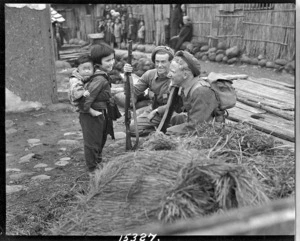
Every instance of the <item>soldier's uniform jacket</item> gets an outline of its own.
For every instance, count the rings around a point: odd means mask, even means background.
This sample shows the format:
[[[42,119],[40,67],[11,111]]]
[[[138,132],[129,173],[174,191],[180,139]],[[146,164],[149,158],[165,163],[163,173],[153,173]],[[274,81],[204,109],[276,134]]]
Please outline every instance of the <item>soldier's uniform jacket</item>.
[[[215,94],[204,81],[200,81],[200,86],[199,83],[199,77],[196,77],[190,82],[188,84],[181,92],[181,96],[183,101],[183,108],[187,111],[188,117],[188,122],[195,124],[201,123],[205,121],[209,121],[212,120],[214,111],[218,106],[218,102],[216,98]]]
[[[199,81],[199,77],[196,77],[191,81],[182,89],[180,94],[183,102],[181,108],[177,107],[176,112],[185,111],[187,112],[187,122],[167,128],[167,133],[171,134],[172,133],[184,134],[194,130],[195,125],[200,124],[198,123],[208,122],[212,120],[214,111],[218,106],[218,102],[216,98],[215,94],[209,87],[205,81]]]
[[[156,68],[151,70],[149,70],[142,75],[134,86],[134,92],[136,96],[143,94],[146,89],[149,88],[149,90],[153,92],[156,97],[157,98],[155,98],[157,102],[156,106],[160,106],[166,104],[168,99],[169,87],[171,80],[169,77],[165,76],[162,77],[158,76]]]

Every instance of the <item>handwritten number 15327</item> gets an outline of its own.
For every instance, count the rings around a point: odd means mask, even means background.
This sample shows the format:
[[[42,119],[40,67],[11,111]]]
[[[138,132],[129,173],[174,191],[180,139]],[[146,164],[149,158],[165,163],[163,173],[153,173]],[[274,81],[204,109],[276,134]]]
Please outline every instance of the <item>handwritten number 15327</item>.
[[[149,241],[147,240],[152,241],[156,241],[154,240],[157,235],[158,234],[151,234],[151,233],[148,235],[144,233],[143,233],[140,235],[139,235],[136,233],[130,233],[123,236],[122,234],[119,240],[120,241]],[[147,236],[149,239],[146,240]],[[159,239],[155,240],[158,241],[159,241]]]

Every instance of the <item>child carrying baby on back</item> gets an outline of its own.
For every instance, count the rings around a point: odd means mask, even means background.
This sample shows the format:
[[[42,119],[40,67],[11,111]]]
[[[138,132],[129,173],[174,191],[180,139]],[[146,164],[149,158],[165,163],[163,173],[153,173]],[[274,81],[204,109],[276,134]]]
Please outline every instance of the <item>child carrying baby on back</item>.
[[[77,112],[80,101],[84,98],[90,95],[89,91],[85,88],[85,86],[89,81],[94,73],[94,68],[93,63],[90,56],[88,54],[84,54],[77,59],[75,63],[77,67],[72,73],[72,74],[69,80],[69,86],[70,84],[69,93],[69,99],[72,105],[75,106]],[[89,113],[95,112],[95,110],[91,108],[90,109]]]

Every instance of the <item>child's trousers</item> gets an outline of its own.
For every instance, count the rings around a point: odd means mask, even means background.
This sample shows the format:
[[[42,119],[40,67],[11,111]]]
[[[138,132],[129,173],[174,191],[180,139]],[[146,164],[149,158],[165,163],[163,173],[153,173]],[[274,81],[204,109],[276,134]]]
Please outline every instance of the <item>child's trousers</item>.
[[[102,160],[102,150],[106,142],[107,136],[107,122],[104,115],[106,113],[103,109],[102,115],[95,117],[92,116],[88,113],[80,113],[79,118],[80,124],[82,129],[84,144],[84,153],[87,167],[90,172],[95,170],[97,166]]]

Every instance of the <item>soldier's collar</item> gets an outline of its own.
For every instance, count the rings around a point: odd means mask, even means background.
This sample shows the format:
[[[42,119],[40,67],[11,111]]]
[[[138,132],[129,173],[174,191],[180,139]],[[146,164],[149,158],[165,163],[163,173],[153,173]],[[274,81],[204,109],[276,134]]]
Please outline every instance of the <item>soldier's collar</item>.
[[[183,94],[184,92],[185,97],[187,97],[191,89],[198,81],[199,77],[198,76],[189,81],[187,81],[182,85],[183,89]]]
[[[154,79],[163,78],[171,78],[167,76],[169,75],[167,74],[163,76],[159,76],[156,70],[154,77],[156,78]]]

